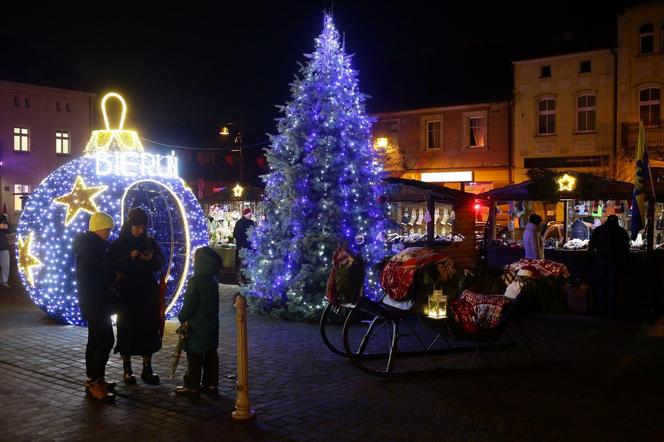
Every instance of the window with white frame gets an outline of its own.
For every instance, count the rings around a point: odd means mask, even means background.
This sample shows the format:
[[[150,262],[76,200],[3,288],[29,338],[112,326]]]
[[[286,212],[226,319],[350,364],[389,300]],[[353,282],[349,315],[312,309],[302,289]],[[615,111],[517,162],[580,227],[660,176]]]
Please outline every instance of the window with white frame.
[[[15,127],[13,131],[13,150],[19,152],[29,152],[29,128],[23,127]]]
[[[468,133],[468,147],[473,148],[482,147],[486,146],[486,118],[483,116],[470,116],[467,121]]]
[[[68,131],[56,131],[56,154],[71,154],[70,147],[70,136]]]
[[[639,30],[639,54],[652,54],[654,51],[654,27],[652,23],[646,23],[641,26]]]
[[[576,109],[577,115],[577,132],[594,132],[596,129],[596,96],[593,94],[586,94],[577,96],[577,105]]]
[[[639,104],[640,120],[647,126],[656,126],[660,124],[660,88],[649,87],[651,88],[640,89],[639,94]]]
[[[543,98],[538,101],[538,135],[546,135],[555,134],[556,103],[554,98]]]
[[[432,120],[426,122],[427,132],[427,140],[426,144],[428,149],[436,149],[441,147],[441,120]]]
[[[30,193],[30,186],[21,184],[14,184],[14,211],[23,211],[23,197]]]

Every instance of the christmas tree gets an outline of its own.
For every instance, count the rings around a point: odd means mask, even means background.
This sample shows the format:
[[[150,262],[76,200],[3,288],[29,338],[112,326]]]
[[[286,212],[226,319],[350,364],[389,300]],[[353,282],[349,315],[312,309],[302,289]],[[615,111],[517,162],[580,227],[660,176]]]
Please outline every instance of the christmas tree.
[[[270,172],[263,177],[266,183],[265,197],[261,204],[267,219],[251,232],[252,249],[245,252],[246,274],[250,280],[245,290],[252,306],[273,316],[294,319],[314,319],[324,307],[324,294],[333,252],[339,244],[346,244],[351,252],[362,257],[368,265],[365,283],[365,295],[376,298],[379,294],[378,276],[370,267],[384,256],[384,246],[381,236],[386,220],[386,208],[381,186],[381,166],[371,144],[371,125],[365,110],[365,97],[358,89],[357,72],[351,68],[351,57],[345,54],[331,16],[325,14],[323,33],[316,39],[315,53],[304,55],[309,61],[300,68],[300,75],[291,85],[292,100],[279,109],[283,116],[278,121],[278,134],[271,137],[271,145],[266,153]]]

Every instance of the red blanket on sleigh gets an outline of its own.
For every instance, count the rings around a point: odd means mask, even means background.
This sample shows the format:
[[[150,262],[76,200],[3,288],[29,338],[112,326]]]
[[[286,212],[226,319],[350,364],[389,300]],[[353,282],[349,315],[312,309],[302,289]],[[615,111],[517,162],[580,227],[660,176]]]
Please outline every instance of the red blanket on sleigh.
[[[496,327],[500,322],[504,309],[513,301],[501,294],[491,295],[478,294],[465,289],[459,298],[455,299],[450,302],[450,308],[454,321],[462,327],[462,329],[468,333],[474,333],[481,329],[487,329]]]
[[[385,266],[381,274],[381,285],[389,297],[397,301],[401,301],[408,295],[413,284],[418,270],[425,265],[443,260],[448,256],[440,253],[428,253],[415,256],[404,261],[389,261]]]

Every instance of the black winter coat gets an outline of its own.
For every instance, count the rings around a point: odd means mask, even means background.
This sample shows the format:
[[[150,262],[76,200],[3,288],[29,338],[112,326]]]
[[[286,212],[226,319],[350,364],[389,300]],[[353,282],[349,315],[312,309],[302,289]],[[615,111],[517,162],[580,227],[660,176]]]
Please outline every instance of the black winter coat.
[[[183,306],[178,316],[181,323],[189,322],[189,336],[184,343],[184,351],[192,353],[201,353],[218,348],[219,334],[219,285],[216,276],[223,264],[221,258],[209,247],[202,247],[196,251],[194,263],[194,276],[189,279],[184,298]]]
[[[591,259],[598,260],[607,260],[612,261],[617,264],[622,264],[627,258],[630,245],[630,240],[627,231],[622,228],[618,225],[614,225],[608,222],[596,228],[593,232],[590,239],[588,251]]]
[[[134,237],[128,229],[123,229],[119,238],[111,244],[111,254],[117,270],[124,274],[118,284],[118,292],[119,296],[117,326],[117,345],[115,351],[125,355],[147,355],[158,351],[161,347],[160,329],[161,325],[161,304],[159,286],[155,273],[161,271],[164,260],[162,252],[155,240],[146,235],[138,238]],[[153,251],[153,258],[149,261],[131,258],[130,254],[134,249],[140,252]]]
[[[234,228],[233,235],[235,239],[238,251],[244,248],[250,248],[251,245],[248,240],[247,234],[247,230],[255,225],[254,221],[243,217],[237,221]]]
[[[79,305],[84,320],[97,320],[107,318],[116,312],[117,296],[113,286],[116,274],[109,250],[110,243],[92,232],[86,232],[77,234],[73,242],[73,249],[76,260],[76,279]]]
[[[5,229],[0,229],[0,251],[9,250],[9,244],[8,240],[7,235],[15,231],[14,226],[10,225],[5,215],[0,215],[0,224],[7,224],[8,227]]]

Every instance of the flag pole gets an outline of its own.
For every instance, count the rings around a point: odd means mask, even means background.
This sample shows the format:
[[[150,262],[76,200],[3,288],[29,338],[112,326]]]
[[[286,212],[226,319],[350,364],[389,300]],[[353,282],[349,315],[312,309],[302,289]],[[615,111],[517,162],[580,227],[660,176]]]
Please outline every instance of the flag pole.
[[[639,138],[642,138],[644,149],[644,156],[647,156],[648,179],[650,184],[652,195],[648,203],[647,218],[647,223],[646,248],[647,252],[652,252],[654,248],[654,228],[655,224],[654,220],[655,214],[656,196],[653,178],[651,170],[649,156],[647,153],[647,145],[645,137],[645,129],[642,121],[639,122]]]

